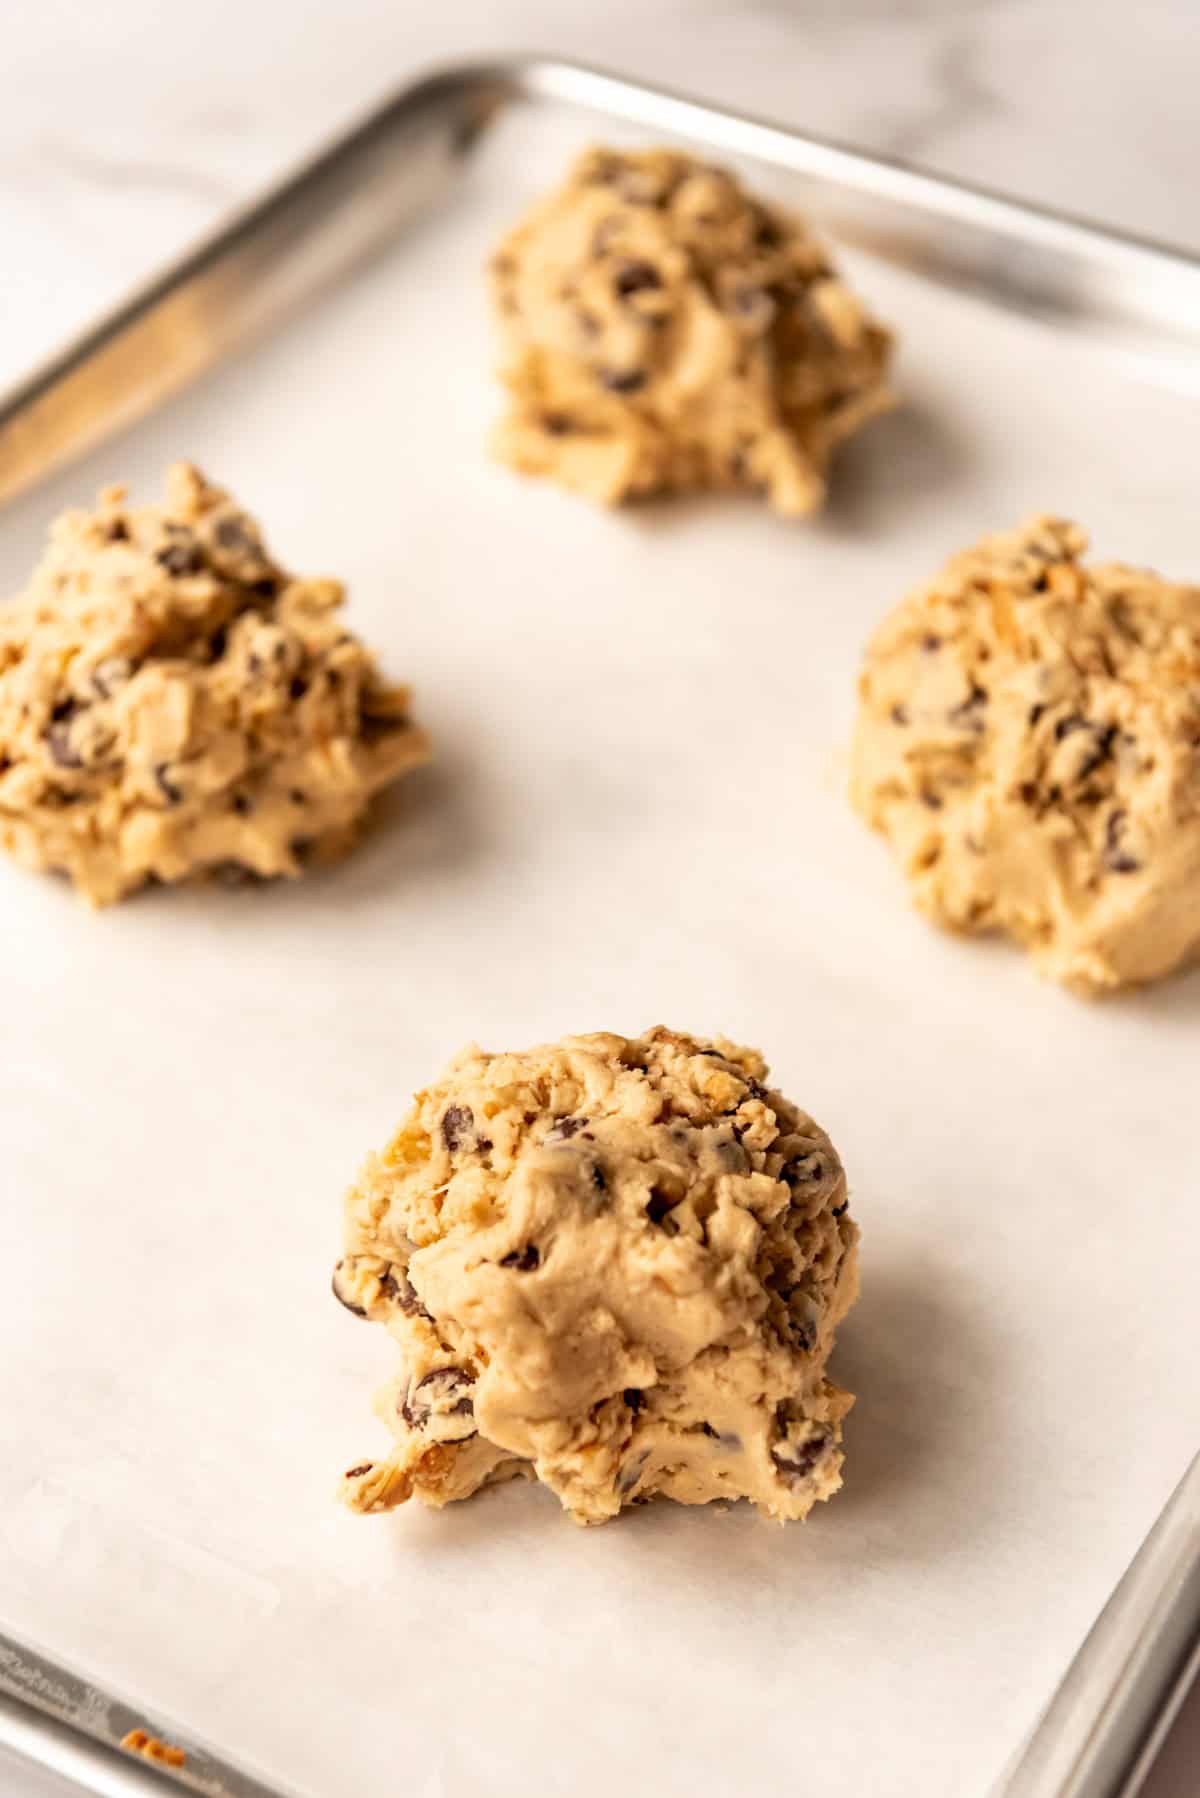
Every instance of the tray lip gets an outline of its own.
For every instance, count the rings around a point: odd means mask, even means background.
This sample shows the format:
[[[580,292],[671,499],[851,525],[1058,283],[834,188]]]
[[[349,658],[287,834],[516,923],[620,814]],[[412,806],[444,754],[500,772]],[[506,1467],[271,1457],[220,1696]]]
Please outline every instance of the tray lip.
[[[887,153],[864,150],[838,137],[805,131],[775,119],[577,59],[533,52],[488,60],[451,62],[430,72],[434,78],[450,77],[476,85],[500,78],[515,84],[526,97],[564,98],[581,103],[568,89],[577,82],[633,90],[643,96],[711,115],[825,152],[849,173],[856,172],[863,180],[846,185],[866,185],[866,174],[886,175],[896,191],[907,186],[910,204],[953,201],[956,211],[988,210],[997,224],[1006,219],[1013,226],[1034,224],[1051,228],[1064,242],[1104,257],[1131,255],[1147,259],[1147,266],[1164,265],[1200,276],[1200,252],[1148,234],[1131,232],[1075,211],[1021,198],[989,185],[961,179]]]
[[[430,67],[348,122],[256,194],[227,212],[217,223],[0,393],[0,428],[159,302],[254,231],[275,207],[339,161],[352,156],[409,111],[473,102],[558,101],[617,118],[631,117],[620,96],[676,110],[684,137],[689,115],[697,126],[715,119],[761,135],[762,147],[744,152],[779,164],[764,148],[769,142],[800,144],[828,161],[827,173],[851,190],[874,193],[879,199],[1042,242],[1122,274],[1181,274],[1200,283],[1200,252],[1128,232],[1073,213],[1009,195],[731,107],[586,62],[541,52],[517,52],[453,60]],[[1077,1707],[1076,1715],[1092,1742],[1122,1689],[1121,1683],[1094,1692],[1092,1705]],[[1088,1769],[1083,1782],[1070,1784],[1069,1798],[1117,1798],[1116,1788],[1091,1777]],[[1163,1685],[1160,1714],[1168,1721],[1181,1689]],[[1200,1483],[1199,1461],[1181,1483],[1192,1496]],[[1068,1798],[1067,1787],[1038,1788],[1039,1798]],[[1053,1721],[1054,1699],[1029,1748]],[[1189,1566],[1200,1559],[1200,1543],[1192,1542]],[[1169,1500],[1154,1529],[1166,1522],[1172,1507]],[[1123,1593],[1128,1577],[1115,1590],[1109,1606]],[[45,1766],[54,1767],[49,1735]],[[996,1798],[1010,1787],[1006,1777]]]
[[[879,198],[1027,238],[1032,236],[1127,275],[1135,270],[1200,279],[1200,253],[930,170],[895,157],[864,151],[846,143],[580,60],[539,52],[517,52],[452,60],[431,66],[352,119],[273,181],[226,213],[214,225],[0,391],[0,429],[9,424],[119,333],[237,243],[250,238],[269,211],[337,161],[352,154],[410,110],[494,97],[504,100],[557,100],[613,113],[621,108],[603,104],[625,95],[694,115],[760,133],[765,142],[801,144],[827,161],[830,174],[857,191],[887,189]],[[38,485],[49,469],[28,484]]]

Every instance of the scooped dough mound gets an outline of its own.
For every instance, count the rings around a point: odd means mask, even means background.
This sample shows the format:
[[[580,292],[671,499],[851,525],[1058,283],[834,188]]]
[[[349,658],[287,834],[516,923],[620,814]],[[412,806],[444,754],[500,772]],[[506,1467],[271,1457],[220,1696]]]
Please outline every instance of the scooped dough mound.
[[[884,381],[891,340],[836,274],[826,253],[801,222],[752,197],[732,175],[666,149],[629,153],[595,148],[579,158],[564,185],[537,204],[500,246],[490,265],[511,407],[495,439],[498,454],[523,472],[547,475],[603,504],[664,492],[742,487],[763,492],[781,514],[808,514],[823,503],[827,468],[835,446],[892,402]]]
[[[1200,953],[1200,588],[1172,584],[1140,568],[1082,563],[1087,538],[1074,524],[1036,516],[1016,532],[987,538],[903,602],[874,635],[860,684],[861,705],[853,756],[852,798],[868,822],[889,837],[920,908],[937,922],[961,932],[1006,931],[1027,947],[1043,973],[1090,994],[1163,976]]]
[[[192,466],[179,463],[168,472],[166,505],[132,510],[120,486],[103,491],[94,512],[69,512],[54,525],[49,547],[24,596],[0,610],[0,844],[27,867],[66,873],[89,902],[105,906],[151,881],[174,882],[214,869],[294,877],[308,858],[326,859],[348,846],[374,792],[428,757],[427,737],[408,721],[408,689],[384,682],[369,652],[345,628],[339,615],[345,592],[335,580],[292,577],[266,551],[256,523]]]
[[[756,1051],[658,1028],[637,1039],[594,1033],[512,1055],[468,1049],[417,1100],[385,1152],[370,1158],[347,1198],[345,1255],[334,1272],[334,1293],[353,1313],[385,1324],[403,1350],[404,1370],[379,1396],[377,1409],[395,1438],[390,1454],[353,1466],[342,1479],[342,1496],[356,1511],[388,1510],[415,1495],[436,1507],[518,1474],[550,1486],[575,1521],[595,1524],[659,1495],[690,1504],[747,1497],[768,1517],[797,1520],[841,1485],[841,1420],[853,1400],[825,1377],[836,1326],[857,1294],[857,1227],[848,1215],[845,1173],[827,1135],[766,1082],[767,1068]]]

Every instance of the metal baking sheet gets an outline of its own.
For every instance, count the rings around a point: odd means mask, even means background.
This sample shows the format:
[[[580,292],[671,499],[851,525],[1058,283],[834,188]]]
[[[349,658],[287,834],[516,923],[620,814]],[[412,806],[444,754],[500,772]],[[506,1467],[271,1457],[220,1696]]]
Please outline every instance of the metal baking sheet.
[[[1200,976],[1094,1008],[1038,983],[1013,951],[939,937],[910,913],[886,854],[847,811],[842,761],[862,643],[879,613],[962,543],[1048,506],[1091,526],[1097,551],[1186,576],[1193,566],[1197,271],[1182,260],[586,72],[543,65],[430,86],[196,259],[0,409],[0,488],[12,493],[117,414],[127,418],[258,330],[257,345],[5,509],[0,579],[17,588],[54,513],[116,477],[151,493],[169,459],[191,455],[259,511],[283,560],[350,581],[353,621],[416,690],[439,760],[405,784],[356,858],[295,888],[158,892],[97,918],[52,883],[0,867],[5,934],[3,1255],[11,1276],[0,1316],[0,1624],[284,1787],[310,1793],[768,1793],[786,1787],[960,1798],[1001,1778],[1200,1439],[1193,1291],[1199,1237],[1189,1096],[1200,1028]],[[469,1037],[499,1048],[585,1028],[637,1029],[660,1019],[753,1040],[843,1148],[864,1230],[864,1297],[845,1329],[835,1369],[854,1390],[845,1492],[803,1527],[779,1532],[744,1514],[654,1507],[601,1532],[574,1531],[543,1492],[509,1489],[447,1512],[358,1521],[331,1505],[333,1477],[379,1441],[367,1397],[392,1349],[325,1299],[342,1187],[430,1071]],[[748,501],[685,502],[610,516],[490,464],[481,448],[498,403],[480,270],[489,244],[584,141],[699,138],[843,232],[839,260],[900,335],[903,408],[847,450],[826,515],[789,526]],[[383,220],[396,244],[271,336],[260,330],[377,240]],[[617,108],[599,122],[570,100]]]

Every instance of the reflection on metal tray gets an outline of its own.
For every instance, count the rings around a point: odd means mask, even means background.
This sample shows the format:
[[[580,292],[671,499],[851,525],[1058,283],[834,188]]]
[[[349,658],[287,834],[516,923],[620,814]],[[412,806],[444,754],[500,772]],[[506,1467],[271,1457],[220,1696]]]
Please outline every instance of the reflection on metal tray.
[[[1101,339],[1177,388],[1200,391],[1200,263],[1175,251],[1131,240],[611,75],[550,60],[528,59],[440,72],[401,94],[159,277],[0,403],[0,498],[10,496],[155,405],[392,240],[442,193],[493,121],[515,102],[555,99],[731,156],[766,162],[801,178],[811,214],[840,237],[921,274]],[[1200,1617],[1199,1471],[1195,1466],[1116,1594],[1005,1791],[1021,1798],[1111,1798],[1133,1789],[1167,1713],[1195,1664]],[[90,1686],[78,1688],[88,1703],[48,1703],[46,1693],[72,1694],[74,1677],[10,1647],[7,1668],[0,1643],[0,1740],[104,1793],[143,1789],[159,1775],[62,1735],[63,1722],[111,1744],[109,1721],[124,1714]],[[213,1760],[199,1789],[265,1792]]]

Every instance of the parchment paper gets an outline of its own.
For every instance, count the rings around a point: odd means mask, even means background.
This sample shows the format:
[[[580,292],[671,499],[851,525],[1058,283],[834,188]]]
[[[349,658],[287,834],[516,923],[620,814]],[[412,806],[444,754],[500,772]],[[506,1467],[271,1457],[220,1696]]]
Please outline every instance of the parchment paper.
[[[1013,950],[940,937],[912,913],[885,851],[847,810],[842,759],[861,644],[882,611],[954,549],[1039,507],[1091,524],[1099,551],[1197,578],[1195,404],[1138,382],[1104,354],[849,255],[843,259],[905,341],[898,374],[909,405],[846,454],[833,508],[815,524],[785,525],[750,501],[680,504],[613,517],[489,464],[480,447],[496,405],[479,266],[492,239],[584,133],[534,114],[505,125],[445,214],[303,323],[5,516],[0,549],[4,590],[23,581],[50,515],[116,477],[149,492],[172,457],[190,454],[259,511],[283,560],[350,580],[352,621],[414,686],[439,750],[353,861],[294,888],[161,892],[95,917],[54,882],[0,867],[4,1298],[0,1308],[0,1620],[307,1793],[447,1798],[801,1793],[949,1798],[984,1792],[1028,1727],[1197,1443],[1197,1085],[1200,978],[1095,1008],[1039,983]],[[422,1082],[466,1039],[504,1048],[593,1027],[635,1030],[658,1021],[762,1044],[782,1086],[828,1127],[845,1156],[864,1233],[864,1289],[833,1368],[861,1397],[848,1426],[847,1489],[802,1527],[661,1506],[585,1533],[524,1485],[446,1511],[360,1521],[331,1502],[340,1468],[382,1447],[368,1395],[393,1364],[391,1345],[328,1298],[343,1187]]]

